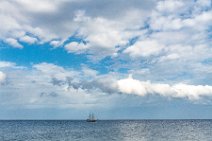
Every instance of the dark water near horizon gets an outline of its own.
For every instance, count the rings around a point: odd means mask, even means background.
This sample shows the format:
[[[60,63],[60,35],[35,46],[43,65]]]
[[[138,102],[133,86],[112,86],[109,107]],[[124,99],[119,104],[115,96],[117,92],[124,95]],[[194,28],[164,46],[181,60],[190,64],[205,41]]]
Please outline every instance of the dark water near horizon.
[[[59,120],[26,120],[18,121],[0,121],[0,141],[212,141],[212,120],[106,120],[98,121],[94,123],[90,123],[85,121]]]

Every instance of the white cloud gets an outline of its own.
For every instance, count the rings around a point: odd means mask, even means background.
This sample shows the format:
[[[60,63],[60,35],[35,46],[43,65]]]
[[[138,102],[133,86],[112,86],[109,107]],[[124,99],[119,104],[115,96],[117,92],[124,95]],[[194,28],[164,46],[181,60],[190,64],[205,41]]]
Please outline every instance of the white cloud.
[[[152,39],[160,41],[162,44],[169,45],[176,44],[180,43],[180,44],[185,42],[188,41],[188,38],[192,39],[191,38],[193,37],[189,37],[190,35],[190,33],[182,31],[166,31],[164,32],[157,32],[153,34],[150,36]]]
[[[152,55],[157,55],[162,51],[165,46],[164,46],[160,44],[156,41],[152,40],[148,39],[150,40],[144,40],[138,41],[133,45],[127,48],[124,52],[125,53],[134,58],[139,57],[148,57]]]
[[[141,81],[134,79],[131,77],[124,79],[117,80],[117,88],[118,88],[120,92],[128,94],[134,94],[138,95],[143,96],[151,94],[156,94],[161,95],[167,97],[173,97],[188,98],[192,100],[196,100],[200,98],[202,96],[212,96],[212,86],[204,85],[191,85],[180,83],[172,85],[167,84],[153,83],[149,82],[151,81]]]
[[[170,61],[179,59],[179,55],[177,54],[173,54],[175,53],[171,54],[170,54],[166,56],[162,56],[159,61],[162,62]]]
[[[65,49],[69,52],[77,52],[75,53],[85,52],[88,47],[87,45],[83,43],[72,42],[70,43],[69,43],[65,45]]]
[[[169,4],[166,6],[170,7],[173,11],[173,7],[175,9],[173,13],[167,12],[168,8],[162,8],[168,13],[164,14],[164,11],[153,11],[151,16],[150,17],[150,24],[151,28],[155,30],[172,31],[172,30],[177,31],[182,29],[183,30],[187,30],[198,31],[207,29],[211,22],[212,22],[211,13],[212,11],[210,10],[206,10],[205,12],[204,8],[200,8],[202,9],[198,12],[195,12],[195,8],[199,6],[194,3],[192,5],[190,1],[190,7],[189,4],[189,0],[188,3],[185,1],[180,1],[176,0],[178,1],[163,1],[158,3],[158,7],[159,5],[160,7],[161,3],[169,3],[173,6],[168,6]],[[184,3],[184,10],[178,8],[176,2],[179,3]],[[180,13],[185,15],[186,16],[181,16],[177,13],[180,12],[182,12]]]
[[[58,40],[54,40],[50,42],[50,45],[54,47],[58,47],[62,45],[64,43]]]
[[[25,35],[26,36],[24,36],[18,39],[21,41],[24,42],[31,44],[33,44],[37,42],[37,39],[36,38]]]
[[[172,1],[168,0],[164,0],[166,1],[159,1],[156,8],[158,8],[156,9],[160,11],[158,12],[175,12],[173,13],[180,11],[178,10],[182,8],[183,6],[184,8],[185,3],[184,5],[183,1],[179,0],[170,0]]]
[[[16,64],[12,62],[2,61],[0,61],[0,68],[11,68],[15,66]]]
[[[197,3],[196,4],[201,6],[204,7],[211,7],[212,2],[210,1],[212,0],[197,0]]]
[[[40,0],[32,1],[20,0],[18,1],[14,1],[14,3],[17,3],[20,7],[25,9],[30,12],[43,13],[51,13],[57,10],[58,9],[57,5],[61,3],[60,2],[56,0],[57,1],[53,0],[55,1],[49,0]]]
[[[4,82],[6,78],[6,74],[1,71],[0,72],[0,84]]]
[[[97,76],[98,72],[98,71],[91,69],[85,66],[82,68],[83,75],[84,74],[86,76],[87,76],[91,78],[95,78]]]
[[[23,48],[23,46],[15,39],[11,38],[7,38],[6,40],[6,44],[7,43],[13,47],[16,48]]]
[[[118,87],[119,91],[124,93],[131,94],[137,94],[143,96],[147,94],[148,93],[145,87],[146,83],[143,83],[143,85],[140,81],[132,79],[131,77],[130,77],[126,79],[122,79],[117,82]]]
[[[86,67],[83,67],[81,71],[72,70],[68,70],[62,67],[53,64],[44,63],[40,64],[34,65],[34,68],[39,71],[40,79],[32,77],[34,81],[39,81],[48,86],[53,79],[57,79],[54,83],[55,86],[59,86],[59,88],[68,92],[73,89],[78,89],[82,91],[86,91],[86,93],[94,93],[98,91],[99,94],[103,94],[103,96],[105,92],[108,96],[109,93],[114,94],[121,92],[125,94],[134,94],[142,96],[151,95],[160,95],[166,97],[172,97],[187,98],[191,100],[197,100],[205,96],[212,96],[212,86],[208,85],[192,85],[179,82],[174,84],[158,83],[153,83],[149,81],[144,81],[133,79],[131,75],[127,78],[118,79],[120,76],[120,74],[109,74],[101,75],[96,71]],[[43,81],[46,83],[41,82]]]
[[[201,13],[197,15],[196,14],[194,18],[190,18],[183,20],[181,24],[183,24],[183,26],[187,26],[191,28],[193,28],[193,30],[204,30],[208,28],[208,25],[209,27],[212,21],[212,16],[211,18],[212,11],[205,11]]]
[[[50,63],[44,63],[46,62],[38,64],[33,65],[33,67],[40,71],[47,73],[50,73],[56,71],[64,71],[63,67],[55,65]]]
[[[164,1],[158,2],[156,8],[150,13],[148,23],[148,31],[144,35],[140,35],[138,40],[132,46],[126,47],[122,53],[126,54],[130,57],[118,54],[127,61],[119,66],[121,68],[126,68],[131,69],[132,72],[138,72],[146,67],[149,71],[139,77],[143,79],[143,80],[160,81],[175,83],[186,82],[186,83],[205,84],[211,84],[210,76],[211,74],[207,72],[212,69],[210,67],[212,50],[211,48],[210,27],[212,22],[211,19],[211,8],[209,8],[207,4],[200,6],[199,1],[182,1],[179,0],[175,1]],[[146,41],[155,42],[155,44],[150,44],[145,47],[143,41]]]
[[[212,97],[212,86],[208,85],[191,85],[183,83],[179,83],[171,84],[159,82],[157,83],[153,83],[149,81],[134,79],[131,77],[125,78],[119,73],[111,72],[107,74],[102,74],[97,71],[92,69],[85,66],[78,70],[66,68],[52,64],[46,63],[42,63],[33,65],[31,69],[24,69],[23,70],[21,66],[17,66],[15,69],[11,68],[3,71],[7,71],[7,83],[1,86],[0,92],[0,96],[3,96],[0,100],[1,104],[8,105],[12,104],[15,105],[22,105],[26,107],[30,106],[35,108],[42,107],[54,106],[62,108],[64,107],[79,108],[89,108],[93,106],[101,106],[105,107],[113,105],[117,106],[117,102],[122,100],[119,98],[126,98],[127,94],[137,95],[145,97],[146,96],[158,95],[163,97],[176,98],[187,98],[190,100],[198,100],[205,97]],[[2,72],[0,72],[1,84],[6,80],[6,75]],[[7,94],[7,98],[3,95]],[[30,94],[28,93],[30,88]]]
[[[118,45],[123,45],[127,43],[129,38],[132,36],[128,31],[124,31],[125,25],[116,21],[114,21],[101,17],[95,17],[95,18],[84,15],[84,12],[80,11],[76,13],[76,16],[74,20],[79,26],[80,24],[79,30],[78,32],[79,36],[85,37],[86,42],[87,41],[86,45],[84,44],[71,43],[65,46],[66,49],[69,48],[68,51],[76,52],[82,52],[87,50],[88,53],[92,54],[95,58],[98,57],[101,59],[107,56],[111,56],[117,52],[117,49],[114,47]],[[74,46],[79,46],[77,47],[72,47]]]

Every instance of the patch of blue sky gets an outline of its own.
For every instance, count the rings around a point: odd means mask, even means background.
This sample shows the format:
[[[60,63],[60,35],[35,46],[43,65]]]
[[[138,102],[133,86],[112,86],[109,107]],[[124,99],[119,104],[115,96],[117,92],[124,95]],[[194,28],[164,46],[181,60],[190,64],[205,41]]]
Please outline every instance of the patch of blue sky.
[[[133,45],[138,41],[139,37],[140,36],[136,36],[134,37],[129,40],[129,44],[130,46]]]
[[[87,54],[81,54],[69,53],[61,46],[62,47],[53,48],[49,43],[39,44],[32,44],[32,45],[25,43],[20,43],[25,47],[21,49],[17,48],[14,48],[7,44],[3,42],[0,42],[0,61],[5,61],[14,62],[18,65],[26,66],[29,67],[35,64],[44,63],[42,62],[50,63],[61,66],[66,68],[81,69],[82,66],[85,65],[90,68],[96,70],[101,74],[105,74],[111,71],[111,67],[114,63],[114,61],[111,57],[107,57],[95,63],[90,60],[87,58]],[[72,42],[84,42],[83,39],[78,38],[74,37],[70,37],[65,44]]]
[[[89,65],[89,67],[95,70],[96,70],[101,74],[106,74],[114,70],[111,68],[115,62],[114,61],[109,55],[108,57],[106,57],[99,61],[100,62],[93,63],[90,61],[88,65]]]
[[[25,47],[21,49],[15,48],[13,48],[9,45],[5,43],[1,42],[0,56],[0,60],[3,61],[7,61],[14,62],[18,65],[31,66],[32,64],[36,64],[44,62],[51,63],[65,67],[78,68],[83,64],[88,62],[86,55],[82,54],[67,53],[67,51],[63,48],[52,48],[48,43],[40,44],[34,44],[30,45],[30,44],[23,43],[21,44]]]
[[[212,45],[212,40],[211,42],[212,38],[212,24],[208,29],[207,31],[208,35],[209,43],[211,43]]]
[[[202,61],[203,64],[208,65],[212,65],[212,57],[210,58],[208,58]]]

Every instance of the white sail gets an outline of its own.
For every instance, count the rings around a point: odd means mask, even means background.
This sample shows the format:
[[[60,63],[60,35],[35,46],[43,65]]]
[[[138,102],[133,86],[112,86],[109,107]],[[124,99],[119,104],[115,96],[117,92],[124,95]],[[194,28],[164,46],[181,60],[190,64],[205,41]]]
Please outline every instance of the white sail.
[[[87,121],[94,122],[96,121],[96,119],[93,113],[91,114],[89,114]]]

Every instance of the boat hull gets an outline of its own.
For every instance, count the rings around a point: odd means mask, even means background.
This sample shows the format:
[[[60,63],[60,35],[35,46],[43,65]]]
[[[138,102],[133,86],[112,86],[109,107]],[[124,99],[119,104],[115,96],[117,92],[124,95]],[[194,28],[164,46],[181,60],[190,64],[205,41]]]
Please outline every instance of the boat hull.
[[[96,120],[85,120],[88,122],[96,122]]]

